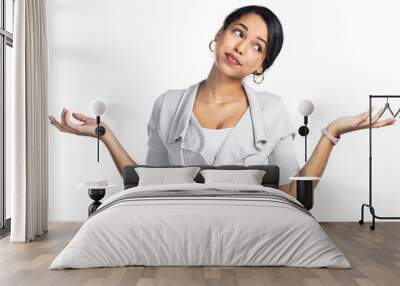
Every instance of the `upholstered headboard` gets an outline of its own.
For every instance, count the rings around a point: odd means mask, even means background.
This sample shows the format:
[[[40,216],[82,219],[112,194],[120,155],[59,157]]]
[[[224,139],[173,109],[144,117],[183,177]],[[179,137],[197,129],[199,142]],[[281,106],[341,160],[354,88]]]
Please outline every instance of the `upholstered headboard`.
[[[278,189],[279,183],[279,167],[275,165],[250,165],[246,166],[238,165],[220,165],[216,166],[210,165],[188,165],[191,166],[195,166],[199,167],[203,169],[254,169],[265,170],[266,172],[262,180],[262,186],[270,187]],[[186,166],[170,165],[166,166],[140,165],[129,165],[124,168],[123,175],[124,189],[138,186],[139,178],[135,170],[136,167],[162,167],[166,168],[171,167],[188,167]],[[202,175],[198,173],[194,180],[199,183],[204,183],[204,179]]]

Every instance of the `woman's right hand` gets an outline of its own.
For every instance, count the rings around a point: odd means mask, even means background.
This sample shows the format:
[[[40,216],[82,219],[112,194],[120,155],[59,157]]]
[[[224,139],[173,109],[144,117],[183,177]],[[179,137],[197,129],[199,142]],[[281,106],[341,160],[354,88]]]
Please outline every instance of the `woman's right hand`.
[[[72,116],[76,119],[84,123],[81,124],[76,124],[72,123],[69,119],[69,112],[65,107],[61,114],[61,122],[57,121],[53,116],[49,115],[50,124],[54,125],[58,129],[63,132],[79,135],[93,137],[97,138],[95,131],[97,126],[95,118],[91,117],[78,113],[72,113]],[[108,126],[103,122],[101,120],[100,125],[109,130]]]

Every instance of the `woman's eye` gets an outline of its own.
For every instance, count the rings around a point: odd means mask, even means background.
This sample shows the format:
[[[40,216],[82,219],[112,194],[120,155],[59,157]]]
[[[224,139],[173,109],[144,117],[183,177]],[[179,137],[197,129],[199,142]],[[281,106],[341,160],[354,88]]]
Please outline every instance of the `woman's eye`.
[[[233,31],[236,35],[239,35],[239,37],[242,33],[240,30],[236,29]],[[237,32],[239,33],[236,33]]]
[[[260,52],[262,52],[262,47],[261,46],[257,44],[258,45],[254,45],[259,48],[256,49]]]
[[[243,35],[242,34],[242,31],[238,29],[234,29],[233,32],[235,34],[239,36]],[[257,52],[258,50],[261,54],[263,50],[262,47],[258,44],[254,46],[258,47],[257,48]]]

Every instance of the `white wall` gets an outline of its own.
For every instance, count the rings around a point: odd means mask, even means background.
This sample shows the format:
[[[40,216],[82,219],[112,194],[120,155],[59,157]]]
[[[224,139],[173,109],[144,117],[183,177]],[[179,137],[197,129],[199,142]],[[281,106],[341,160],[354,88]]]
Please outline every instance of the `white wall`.
[[[266,73],[264,82],[255,88],[281,94],[292,112],[293,124],[302,125],[302,117],[296,112],[297,103],[304,98],[312,100],[317,107],[310,118],[309,156],[320,138],[320,129],[336,118],[360,113],[368,110],[368,94],[400,94],[399,68],[400,64],[400,38],[398,32],[400,21],[397,15],[400,5],[398,1],[374,1],[370,0],[336,1],[302,0],[248,1],[231,0],[219,1],[169,1],[49,0],[48,5],[49,21],[50,77],[49,112],[59,118],[63,106],[72,111],[88,114],[88,104],[96,96],[108,101],[109,109],[105,118],[131,156],[139,163],[144,163],[147,146],[146,127],[155,98],[167,89],[184,88],[206,77],[213,62],[213,55],[208,49],[208,45],[227,14],[235,8],[249,4],[262,4],[273,10],[282,21],[286,38],[283,49],[273,67]],[[122,180],[105,147],[101,145],[100,164],[96,160],[96,143],[94,139],[61,133],[50,124],[50,220],[85,220],[89,200],[86,191],[75,189],[76,185],[89,178],[105,177],[122,187]],[[359,219],[360,205],[368,200],[368,129],[343,135],[339,145],[335,146],[321,181],[316,190],[315,206],[312,212],[320,221],[354,221]],[[400,156],[398,148],[399,125],[373,130],[373,173],[374,201],[378,216],[399,215],[400,192],[396,187],[397,166],[396,161]],[[304,162],[304,139],[298,135],[295,141],[299,162]],[[400,99],[392,101],[396,111],[400,106]]]

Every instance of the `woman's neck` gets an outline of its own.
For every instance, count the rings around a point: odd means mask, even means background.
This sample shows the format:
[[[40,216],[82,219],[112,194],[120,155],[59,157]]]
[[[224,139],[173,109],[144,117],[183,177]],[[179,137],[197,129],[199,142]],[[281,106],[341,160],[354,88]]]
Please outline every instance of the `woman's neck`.
[[[208,102],[218,104],[222,104],[240,100],[244,98],[245,94],[243,90],[241,80],[228,77],[219,71],[214,63],[207,78],[201,85],[199,88],[199,96],[204,100]]]

